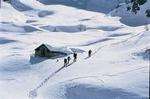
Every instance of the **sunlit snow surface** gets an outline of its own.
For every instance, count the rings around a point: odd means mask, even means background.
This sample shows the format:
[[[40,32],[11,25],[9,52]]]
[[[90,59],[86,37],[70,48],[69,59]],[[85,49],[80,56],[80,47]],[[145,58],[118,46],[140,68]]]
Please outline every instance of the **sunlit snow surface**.
[[[124,25],[119,17],[111,17],[111,15],[124,17],[124,15],[120,15],[120,13],[116,13],[115,10],[119,10],[123,8],[116,9],[108,15],[103,13],[109,8],[98,10],[101,12],[94,12],[62,5],[46,5],[34,0],[12,0],[12,5],[3,2],[0,11],[0,87],[0,99],[149,99],[149,66],[148,57],[144,50],[150,49],[150,32],[146,31],[148,26],[143,25],[143,20],[140,26],[140,20],[138,20],[138,26],[133,22],[134,27],[130,27],[131,23]],[[72,64],[73,58],[71,54],[71,64],[67,67],[63,67],[63,58],[58,59],[34,58],[33,55],[35,48],[43,43],[58,47],[66,47],[78,52],[78,61]],[[93,52],[91,57],[87,59],[87,52],[90,48]],[[144,18],[144,20],[149,20],[148,18]],[[94,0],[90,0],[90,2],[94,2]],[[143,8],[150,4],[148,3]],[[104,4],[106,2],[102,0]]]

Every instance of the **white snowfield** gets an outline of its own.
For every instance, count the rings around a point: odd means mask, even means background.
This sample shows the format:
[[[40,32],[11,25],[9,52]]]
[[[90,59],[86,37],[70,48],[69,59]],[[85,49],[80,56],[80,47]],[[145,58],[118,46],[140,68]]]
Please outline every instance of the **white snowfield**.
[[[94,8],[100,12],[93,12],[92,7],[90,10],[78,9],[78,8],[61,5],[49,5],[48,0],[39,0],[40,2],[36,0],[12,0],[10,4],[3,2],[0,11],[0,83],[0,99],[149,99],[149,56],[145,51],[150,48],[150,43],[149,19],[143,16],[141,11],[136,17],[138,17],[137,24],[130,20],[125,20],[126,18],[131,19],[135,16],[128,13],[126,17],[123,10],[124,5],[110,12],[109,6],[106,7]],[[71,61],[69,65],[65,67],[63,65],[64,58],[55,59],[37,58],[32,57],[35,48],[39,46],[43,43],[58,47],[67,48],[79,52],[78,57],[76,62],[73,62],[73,54],[70,55]],[[117,0],[101,0],[90,0],[95,6],[95,2],[102,2],[107,5],[111,4],[116,5]],[[141,9],[148,8],[150,3],[149,0]],[[88,58],[88,50],[92,49],[92,56]],[[117,13],[114,11],[119,11],[123,13]],[[142,23],[145,19],[147,23]],[[123,18],[126,22],[122,21],[121,18]],[[111,9],[114,6],[110,6]],[[61,49],[62,51],[67,49]]]

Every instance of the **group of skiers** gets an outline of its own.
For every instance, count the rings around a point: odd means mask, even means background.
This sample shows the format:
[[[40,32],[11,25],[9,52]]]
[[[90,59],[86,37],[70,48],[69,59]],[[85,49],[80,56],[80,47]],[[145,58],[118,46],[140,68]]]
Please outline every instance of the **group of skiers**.
[[[67,66],[69,63],[71,59],[69,55],[68,57],[64,59],[64,66]]]
[[[69,55],[68,57],[64,59],[64,66],[66,66],[70,63],[71,57]],[[74,53],[73,56],[73,62],[76,62],[77,60],[77,53]],[[88,53],[88,57],[91,57],[92,51],[93,50],[89,50]]]

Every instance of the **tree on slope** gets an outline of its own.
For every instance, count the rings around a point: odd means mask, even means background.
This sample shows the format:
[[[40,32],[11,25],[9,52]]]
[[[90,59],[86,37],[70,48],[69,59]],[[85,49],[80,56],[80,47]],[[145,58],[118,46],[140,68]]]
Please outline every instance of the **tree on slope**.
[[[132,10],[130,11],[134,12],[136,15],[139,10],[140,10],[140,6],[146,3],[148,1],[146,0],[131,0],[130,2],[131,4],[132,5],[127,7],[127,11]],[[128,3],[129,3],[129,2],[128,1]]]
[[[150,9],[147,9],[145,12],[146,16],[149,17],[150,17]]]

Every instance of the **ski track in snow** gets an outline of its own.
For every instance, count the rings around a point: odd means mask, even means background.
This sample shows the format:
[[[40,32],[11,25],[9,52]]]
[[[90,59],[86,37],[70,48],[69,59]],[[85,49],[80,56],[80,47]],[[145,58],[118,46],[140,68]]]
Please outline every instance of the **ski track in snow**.
[[[143,34],[144,33],[140,33],[136,34],[124,40],[117,42],[105,45],[101,46],[94,51],[91,55],[93,55],[91,57],[95,54],[99,52],[102,48],[108,46],[112,46],[125,43],[126,42],[127,42],[133,38],[136,37],[140,36],[140,38]],[[83,58],[86,59],[91,58],[89,57],[85,57],[87,58]]]
[[[63,66],[54,72],[52,73],[47,77],[34,89],[29,92],[29,97],[33,97],[32,94],[32,92],[36,92],[36,94],[38,90],[43,86],[44,86],[45,83],[49,81],[48,80],[54,76],[58,73],[65,68],[66,68],[72,65],[74,62],[73,62],[69,64],[66,65],[68,66]]]
[[[46,82],[49,82],[47,81],[58,73],[65,68],[70,67],[74,62],[71,63],[66,66],[63,66],[53,73],[51,74],[43,80],[41,84],[39,85],[34,89],[29,92],[29,97],[32,97],[31,92],[34,92],[32,91],[37,92],[39,88],[40,89]],[[138,68],[131,70],[126,71],[114,74],[103,74],[103,76],[117,76],[131,72],[136,71],[147,67],[141,67],[139,68]],[[140,35],[140,36],[144,34],[138,33],[140,34],[136,34],[126,39],[119,42],[110,44],[109,45],[110,46],[115,44],[115,45],[123,43],[129,41],[131,39]],[[90,58],[101,50],[102,48],[108,46],[108,45],[103,45],[105,46],[102,46],[97,49],[96,50],[95,52],[91,54],[92,56],[90,57],[83,58],[86,60]],[[89,77],[94,78],[100,77],[98,76],[88,76],[84,77],[79,77],[68,80],[65,81],[71,81],[79,79],[87,78],[91,78]],[[103,83],[105,82],[102,80],[100,80],[104,82]]]

